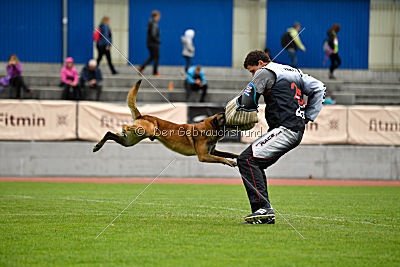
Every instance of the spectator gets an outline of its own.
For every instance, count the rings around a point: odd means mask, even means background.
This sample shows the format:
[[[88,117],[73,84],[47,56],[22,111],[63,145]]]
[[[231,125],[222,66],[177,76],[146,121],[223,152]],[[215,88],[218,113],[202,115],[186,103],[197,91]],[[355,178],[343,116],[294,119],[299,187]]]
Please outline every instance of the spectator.
[[[112,35],[109,24],[110,24],[110,18],[106,16],[102,18],[101,23],[99,26],[100,32],[100,38],[96,46],[98,51],[97,66],[100,66],[101,58],[102,60],[103,55],[106,55],[107,61],[110,69],[113,75],[119,74],[118,73],[115,69],[112,63],[110,50],[112,41]]]
[[[297,48],[300,48],[303,52],[304,50],[305,53],[306,49],[302,42],[298,33],[301,27],[299,23],[295,22],[291,28],[288,28],[286,33],[282,35],[281,42],[282,47],[286,49],[291,62],[291,66],[295,68],[297,68],[298,63],[297,56]]]
[[[66,63],[64,67],[62,68],[61,73],[61,86],[64,87],[63,93],[62,95],[62,99],[67,100],[78,100],[82,99],[81,92],[78,83],[78,74],[76,69],[73,65],[73,59],[72,57],[68,57],[67,59],[66,57]]]
[[[267,54],[270,59],[271,57],[271,52],[269,48],[265,48],[264,52]]]
[[[335,24],[327,31],[328,39],[327,37],[328,45],[331,49],[331,52],[329,56],[331,63],[329,77],[331,79],[335,79],[334,72],[334,70],[338,68],[341,64],[341,60],[338,53],[339,47],[338,48],[338,43],[337,32],[338,34],[340,30],[340,26],[339,24]]]
[[[201,66],[197,65],[198,66],[193,66],[189,68],[187,72],[186,89],[186,101],[188,101],[190,97],[192,91],[198,91],[199,89],[202,90],[202,94],[200,100],[200,102],[204,102],[207,91],[207,87],[208,89],[206,78],[205,80],[203,69],[202,71]]]
[[[4,78],[2,80],[2,84],[6,86],[6,85],[10,85],[15,90],[15,94],[14,95],[12,88],[10,91],[10,98],[22,99],[21,98],[21,89],[22,89],[26,92],[33,93],[33,91],[27,88],[27,87],[22,76],[22,66],[18,59],[17,55],[11,54],[9,58],[8,64],[6,68],[7,72],[8,75]]]
[[[181,36],[181,40],[183,44],[183,49],[182,54],[186,61],[185,74],[191,65],[191,60],[194,56],[195,48],[193,44],[193,39],[195,35],[195,31],[191,29],[189,29],[185,31],[184,36]]]
[[[336,104],[336,101],[334,97],[330,91],[326,91],[326,96],[324,101],[323,104],[328,105],[332,105]]]
[[[102,89],[102,87],[100,83],[102,80],[102,75],[100,70],[97,66],[96,60],[92,59],[91,59],[86,66],[84,66],[81,72],[80,82],[80,86],[84,93],[86,88],[91,89],[95,89],[97,92],[96,96],[96,100],[99,101]]]
[[[150,62],[154,61],[153,70],[153,75],[158,76],[156,77],[161,77],[161,76],[158,72],[159,51],[160,41],[159,32],[159,28],[158,23],[161,18],[161,15],[159,11],[155,10],[153,11],[152,12],[151,18],[149,21],[147,28],[147,47],[149,51],[150,55],[150,56],[139,68],[139,72],[142,73],[145,68]]]

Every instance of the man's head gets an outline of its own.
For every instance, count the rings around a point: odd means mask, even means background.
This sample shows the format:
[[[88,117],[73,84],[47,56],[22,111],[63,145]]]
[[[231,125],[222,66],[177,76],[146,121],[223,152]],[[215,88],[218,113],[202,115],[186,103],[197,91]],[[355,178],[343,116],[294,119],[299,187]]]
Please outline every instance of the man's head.
[[[152,18],[156,21],[158,22],[159,21],[161,17],[161,13],[157,10],[153,10],[152,13]]]
[[[271,60],[265,52],[258,50],[254,50],[247,55],[245,60],[244,63],[244,68],[254,75],[255,72],[263,67],[268,64]]]
[[[299,22],[294,22],[293,27],[295,29],[298,31],[300,30],[301,26]]]
[[[200,75],[201,67],[200,65],[196,65],[195,72],[196,75]]]
[[[91,70],[95,70],[97,66],[97,64],[96,60],[92,59],[88,62],[89,69]]]

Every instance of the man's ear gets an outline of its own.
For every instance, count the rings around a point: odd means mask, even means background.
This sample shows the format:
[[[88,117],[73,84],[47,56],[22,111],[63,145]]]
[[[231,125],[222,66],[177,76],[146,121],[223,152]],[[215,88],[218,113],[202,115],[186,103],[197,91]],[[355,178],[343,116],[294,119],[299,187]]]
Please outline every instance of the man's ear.
[[[261,66],[265,63],[261,60],[258,60],[258,65]]]

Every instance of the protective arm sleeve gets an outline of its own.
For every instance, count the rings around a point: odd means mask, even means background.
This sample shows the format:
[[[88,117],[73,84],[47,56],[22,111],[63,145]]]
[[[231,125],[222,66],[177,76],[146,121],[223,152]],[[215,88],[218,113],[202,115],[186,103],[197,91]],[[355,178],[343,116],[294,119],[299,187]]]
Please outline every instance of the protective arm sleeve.
[[[301,78],[303,82],[303,93],[308,96],[308,102],[306,106],[305,113],[305,118],[308,120],[314,121],[318,115],[322,108],[322,105],[325,99],[326,87],[322,82],[307,74],[303,74]]]

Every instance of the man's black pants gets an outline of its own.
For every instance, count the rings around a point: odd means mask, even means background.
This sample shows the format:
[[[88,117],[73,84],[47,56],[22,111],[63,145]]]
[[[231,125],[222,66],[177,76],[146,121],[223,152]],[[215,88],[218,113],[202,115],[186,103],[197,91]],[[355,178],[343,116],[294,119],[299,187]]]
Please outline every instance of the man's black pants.
[[[273,164],[283,155],[297,146],[298,146],[301,141],[303,133],[301,132],[295,132],[281,126],[281,127],[273,129],[258,139],[240,154],[237,161],[244,185],[246,189],[252,210],[254,212],[261,208],[270,208],[271,206],[268,194],[266,174],[264,170]]]
[[[207,93],[207,88],[208,88],[207,84],[205,84],[202,86],[201,86],[197,84],[191,84],[187,82],[186,83],[185,87],[186,91],[186,101],[189,101],[192,91],[198,92],[196,91],[202,90],[201,96],[200,98],[200,102],[204,102],[205,101],[205,97]]]
[[[341,64],[341,60],[338,54],[339,53],[333,53],[329,55],[331,62],[330,69],[330,73],[332,73],[333,75],[334,70],[338,68]]]
[[[147,47],[149,51],[150,55],[150,57],[141,65],[142,70],[150,63],[154,60],[153,70],[153,74],[157,74],[158,72],[159,51],[159,46],[158,45],[156,46],[149,46]]]
[[[101,66],[99,65],[104,54],[105,56],[106,54],[107,61],[110,69],[113,75],[114,73],[115,75],[116,71],[112,63],[110,49],[107,49],[107,46],[101,46],[97,45],[98,55],[97,62],[97,66]]]

